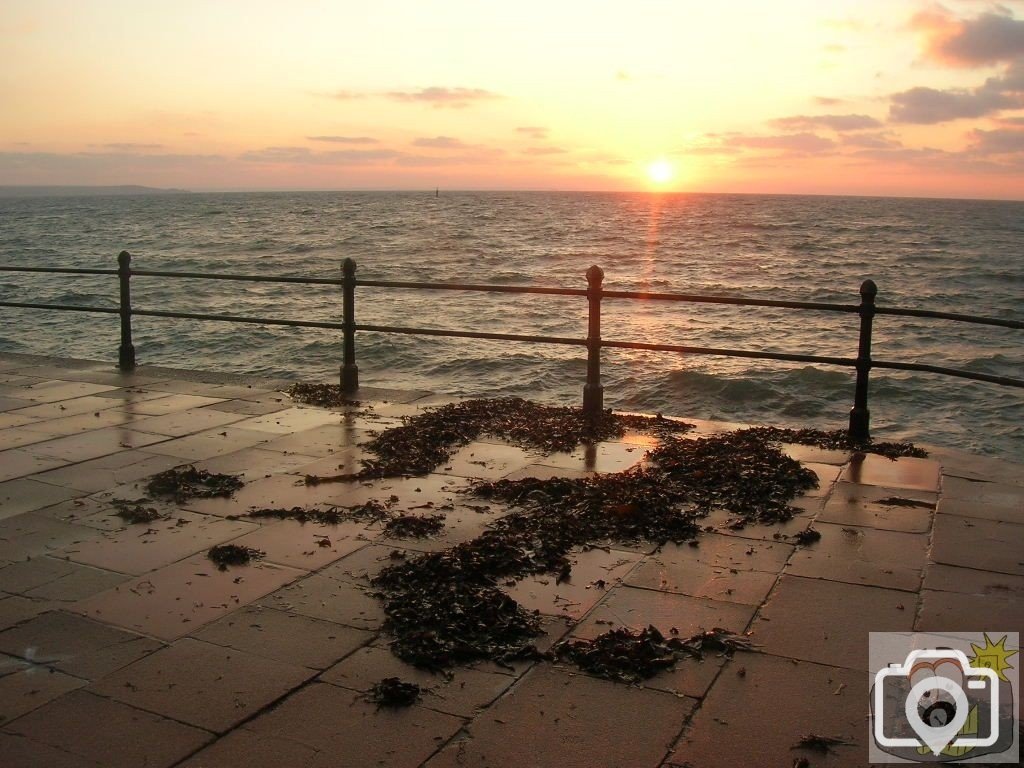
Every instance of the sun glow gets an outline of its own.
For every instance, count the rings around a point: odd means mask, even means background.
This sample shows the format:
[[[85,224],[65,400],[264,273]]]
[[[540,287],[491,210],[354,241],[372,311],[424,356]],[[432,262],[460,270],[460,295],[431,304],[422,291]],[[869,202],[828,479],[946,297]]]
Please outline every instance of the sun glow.
[[[662,158],[651,163],[647,167],[647,175],[651,182],[660,185],[665,184],[672,180],[675,174],[673,166],[667,161]]]

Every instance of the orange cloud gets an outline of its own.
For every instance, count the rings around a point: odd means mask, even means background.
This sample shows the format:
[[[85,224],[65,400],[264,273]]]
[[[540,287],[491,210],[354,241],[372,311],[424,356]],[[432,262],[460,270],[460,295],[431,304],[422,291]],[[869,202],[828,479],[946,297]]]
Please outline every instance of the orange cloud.
[[[926,56],[947,66],[972,68],[1008,62],[1024,56],[1024,23],[1006,12],[986,12],[972,19],[959,19],[941,6],[917,14],[911,19],[910,26],[924,37]]]
[[[472,103],[500,98],[499,94],[484,89],[459,87],[452,88],[435,86],[412,91],[393,91],[383,94],[394,101],[413,103],[425,103],[437,108],[463,108],[468,106]]]

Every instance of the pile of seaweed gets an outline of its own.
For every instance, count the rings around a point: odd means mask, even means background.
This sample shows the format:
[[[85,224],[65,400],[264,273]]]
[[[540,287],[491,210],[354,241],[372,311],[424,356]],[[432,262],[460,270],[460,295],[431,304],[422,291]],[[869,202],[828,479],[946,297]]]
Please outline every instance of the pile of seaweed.
[[[516,398],[470,400],[444,405],[406,419],[402,426],[387,429],[361,447],[375,455],[362,461],[362,469],[353,475],[330,478],[334,480],[389,477],[426,474],[445,463],[458,448],[485,434],[496,436],[522,447],[542,450],[547,453],[573,450],[581,443],[613,439],[622,436],[628,427],[664,436],[682,433],[693,427],[685,422],[657,416],[618,415],[607,410],[595,415],[584,414],[580,408],[548,406]],[[316,484],[325,478],[307,477],[307,483]]]
[[[418,684],[404,681],[397,677],[390,677],[382,679],[372,686],[368,694],[369,700],[377,704],[379,708],[383,707],[392,708],[402,708],[410,706],[416,702],[421,696],[421,688]]]
[[[286,390],[286,394],[293,399],[301,403],[330,408],[357,405],[359,403],[346,396],[339,385],[306,383],[295,383]]]
[[[206,470],[198,470],[193,466],[170,469],[153,476],[147,485],[147,491],[154,497],[171,499],[178,503],[182,503],[192,498],[228,497],[245,485],[239,476],[234,475],[211,473]]]
[[[262,558],[265,554],[262,550],[234,544],[225,544],[212,547],[207,554],[208,558],[216,564],[221,571],[225,571],[232,565],[240,566],[249,564],[252,560]]]
[[[384,527],[383,532],[386,537],[404,539],[414,538],[418,539],[431,537],[437,535],[443,530],[446,517],[442,512],[437,514],[421,516],[405,514],[399,514],[388,520]]]
[[[752,434],[733,433],[692,440],[670,438],[651,454],[652,463],[616,474],[579,478],[504,480],[475,486],[477,495],[505,500],[514,508],[478,537],[441,552],[427,553],[386,568],[372,581],[382,596],[394,654],[419,668],[440,669],[482,658],[503,662],[541,656],[531,641],[541,633],[539,614],[528,612],[499,588],[502,584],[533,574],[552,573],[562,580],[571,578],[570,550],[610,542],[682,542],[694,539],[700,532],[700,519],[715,507],[726,508],[748,520],[768,522],[790,519],[794,511],[788,504],[796,495],[817,485],[816,476],[768,442]]]
[[[757,427],[745,431],[772,442],[794,443],[819,447],[825,449],[874,453],[893,459],[904,457],[926,458],[929,453],[910,442],[891,442],[857,441],[852,439],[846,430],[790,429],[774,427]]]
[[[702,658],[706,651],[713,650],[728,656],[737,650],[749,650],[753,647],[747,639],[723,629],[717,628],[685,639],[674,636],[666,637],[653,625],[639,631],[621,628],[608,631],[591,640],[570,640],[557,644],[551,651],[552,658],[571,661],[583,671],[620,682],[636,683],[654,676],[663,670],[673,668],[678,660],[686,658]]]
[[[127,523],[134,524],[147,524],[168,517],[154,507],[142,505],[150,500],[143,498],[133,501],[121,499],[114,499],[112,503],[115,509],[115,514]]]

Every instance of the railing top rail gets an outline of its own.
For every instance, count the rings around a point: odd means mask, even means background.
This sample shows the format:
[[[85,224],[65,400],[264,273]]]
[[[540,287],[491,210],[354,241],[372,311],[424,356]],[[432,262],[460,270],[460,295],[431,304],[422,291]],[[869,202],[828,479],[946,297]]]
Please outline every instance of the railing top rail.
[[[801,310],[858,313],[861,308],[859,304],[848,304],[778,300],[696,294],[633,291],[601,290],[602,298],[770,307]],[[491,293],[554,295],[586,297],[588,290],[555,287],[476,284],[356,279],[355,286],[406,289],[465,291]],[[161,270],[131,269],[132,276],[223,280],[288,284],[345,285],[345,278],[323,278]],[[1024,330],[1024,321],[921,309],[876,306],[873,311],[879,315],[929,318]],[[1,272],[118,275],[117,269],[11,266],[0,266]]]

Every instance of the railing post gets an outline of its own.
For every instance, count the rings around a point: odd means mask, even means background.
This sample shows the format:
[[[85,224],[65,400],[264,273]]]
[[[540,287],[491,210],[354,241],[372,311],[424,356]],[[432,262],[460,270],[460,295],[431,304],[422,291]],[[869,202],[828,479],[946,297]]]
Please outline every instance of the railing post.
[[[601,307],[603,270],[594,264],[585,272],[588,283],[588,330],[587,343],[588,355],[586,381],[583,391],[583,410],[585,414],[595,415],[603,411],[603,387],[601,383],[600,365],[601,345]]]
[[[877,285],[869,279],[863,282],[860,288],[861,302],[859,311],[860,317],[860,334],[856,370],[857,374],[856,379],[854,405],[850,412],[849,427],[849,436],[853,442],[865,443],[870,440],[870,414],[868,406],[868,394],[869,376],[872,365],[871,356],[872,328],[877,292]]]
[[[123,250],[118,256],[118,271],[120,295],[120,328],[121,334],[118,359],[118,368],[123,371],[131,371],[135,369],[135,351],[132,340],[130,282],[131,272],[130,265],[131,257],[129,252]]]
[[[358,376],[358,368],[355,362],[355,311],[354,307],[356,278],[355,279],[356,263],[352,258],[347,258],[342,262],[343,286],[343,364],[340,370],[340,384],[342,392],[346,394],[353,394],[359,389]]]

